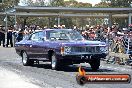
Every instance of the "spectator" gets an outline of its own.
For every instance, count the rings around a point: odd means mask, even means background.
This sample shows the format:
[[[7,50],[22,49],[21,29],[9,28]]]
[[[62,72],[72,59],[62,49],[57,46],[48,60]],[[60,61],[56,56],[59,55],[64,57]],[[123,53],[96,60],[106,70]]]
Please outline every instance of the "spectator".
[[[13,47],[12,34],[13,36],[13,28],[14,27],[10,26],[7,33],[7,42],[6,46],[7,48],[10,42],[11,47]]]
[[[88,35],[90,40],[94,40],[95,38],[95,34],[94,27],[92,25],[89,30]]]
[[[87,31],[83,31],[82,34],[82,36],[86,39],[88,39],[88,32]]]
[[[3,47],[5,47],[5,29],[4,31],[3,26],[0,26],[0,47],[1,45],[1,40],[3,43]]]
[[[18,31],[17,41],[20,42],[23,38],[24,30],[22,29],[20,29],[19,33]]]

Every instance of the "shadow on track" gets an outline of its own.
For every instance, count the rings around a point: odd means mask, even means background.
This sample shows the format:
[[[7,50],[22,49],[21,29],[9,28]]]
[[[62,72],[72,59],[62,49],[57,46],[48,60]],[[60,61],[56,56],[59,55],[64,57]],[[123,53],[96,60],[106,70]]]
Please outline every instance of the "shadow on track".
[[[80,64],[78,65],[69,65],[61,68],[57,71],[71,72],[78,72],[78,67],[79,69]],[[84,68],[85,71],[88,72],[116,72],[114,70],[104,69],[100,68],[99,70],[95,71],[92,70],[90,66],[89,67],[83,66],[81,67]],[[34,64],[32,67],[42,68],[47,69],[51,69],[51,64],[47,63],[49,64]]]

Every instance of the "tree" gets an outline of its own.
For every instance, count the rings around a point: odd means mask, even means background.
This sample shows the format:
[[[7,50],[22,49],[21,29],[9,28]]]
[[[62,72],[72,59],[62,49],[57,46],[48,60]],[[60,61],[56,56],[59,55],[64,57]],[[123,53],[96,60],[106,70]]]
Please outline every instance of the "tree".
[[[101,0],[107,3],[111,3],[108,5],[111,7],[131,7],[132,1],[132,0]],[[121,19],[117,18],[113,18],[113,20],[112,18],[113,22],[117,23],[121,26],[119,27],[127,27],[128,23],[128,18],[119,18]]]
[[[94,7],[110,7],[110,3],[106,2],[101,2],[97,4],[96,3]]]
[[[2,3],[2,0],[0,0],[0,3]]]
[[[17,6],[19,2],[19,0],[3,0],[3,1],[0,5],[0,12],[4,12],[14,7],[15,6]],[[1,20],[0,24],[4,24],[3,21],[5,17],[6,16],[2,16],[1,18],[2,22]],[[12,17],[7,17],[9,18],[9,20],[9,21],[13,21],[11,20],[10,19],[12,19]],[[12,22],[11,22],[8,23],[13,24]]]
[[[88,7],[92,7],[92,4],[90,3],[86,3],[78,2],[75,0],[68,0],[70,1],[65,1],[65,6],[68,7],[86,7],[84,8]]]
[[[32,1],[34,0],[28,0],[27,2],[28,6],[46,6],[45,1],[46,0],[38,0],[35,2]]]
[[[109,2],[110,3],[110,7],[131,7],[132,1],[132,0],[102,0],[107,3]]]
[[[3,0],[3,3],[0,5],[2,9],[7,8],[8,6],[8,8],[18,5],[18,4],[20,0]]]
[[[68,7],[77,7],[75,6],[79,3],[77,1],[73,0],[68,0],[70,1],[65,1],[65,6]]]
[[[35,6],[33,0],[28,0],[27,3],[28,6]]]
[[[57,7],[61,6],[65,6],[64,1],[65,0],[51,0],[50,2],[50,6]]]
[[[84,8],[91,7],[92,7],[92,4],[88,3],[84,3],[80,2],[77,4],[77,7],[84,7],[82,8],[86,7]]]

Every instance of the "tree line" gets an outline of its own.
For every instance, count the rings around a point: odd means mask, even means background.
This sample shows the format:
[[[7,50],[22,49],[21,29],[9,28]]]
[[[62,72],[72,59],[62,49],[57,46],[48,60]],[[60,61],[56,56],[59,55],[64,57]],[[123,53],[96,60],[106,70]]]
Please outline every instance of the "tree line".
[[[27,0],[26,4],[29,6],[40,6],[57,7],[71,7],[82,8],[86,8],[103,7],[128,7],[132,8],[132,0],[101,0],[101,2],[94,5],[94,6],[90,3],[77,2],[76,0],[50,0],[47,2],[44,0],[36,0],[36,2],[33,2],[33,0]],[[98,19],[94,18],[89,19],[91,18],[64,18],[65,17],[61,18],[61,22],[59,23],[63,24],[67,25],[65,26],[72,27],[73,25],[84,26],[86,24],[87,24],[94,23],[90,25],[96,24],[100,24],[104,21],[103,20],[102,18]],[[57,18],[55,17],[28,17],[26,23],[29,24],[34,24],[38,25],[43,26],[47,25],[49,27],[54,26],[52,25],[57,24]],[[17,6],[20,1],[21,0],[3,0],[2,4],[0,4],[0,11],[3,12],[5,11],[5,7],[7,9],[14,8],[12,7]],[[127,25],[123,25],[127,23],[124,23],[128,21],[128,19],[127,18],[117,19],[114,18],[113,21],[114,22],[118,23],[125,26]],[[8,17],[9,19],[9,24],[15,24],[11,21],[14,21],[14,17]],[[23,23],[23,17],[19,17],[18,19],[17,17],[17,22],[19,23]],[[1,23],[3,19],[4,21],[4,17],[2,16],[0,17],[1,21],[0,23]]]

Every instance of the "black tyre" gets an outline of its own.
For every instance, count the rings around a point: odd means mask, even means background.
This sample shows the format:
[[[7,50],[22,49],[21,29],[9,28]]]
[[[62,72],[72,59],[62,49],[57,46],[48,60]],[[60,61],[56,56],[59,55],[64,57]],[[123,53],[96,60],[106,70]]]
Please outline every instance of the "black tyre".
[[[90,63],[92,70],[97,71],[99,69],[100,63],[100,59],[95,59],[90,62]]]
[[[51,58],[51,66],[53,70],[59,70],[61,66],[60,67],[61,63],[60,65],[60,60],[57,59],[55,54],[53,53],[52,57]]]
[[[29,58],[26,52],[24,52],[26,51],[22,52],[22,62],[24,66],[30,66],[34,64],[34,61],[29,59]]]

